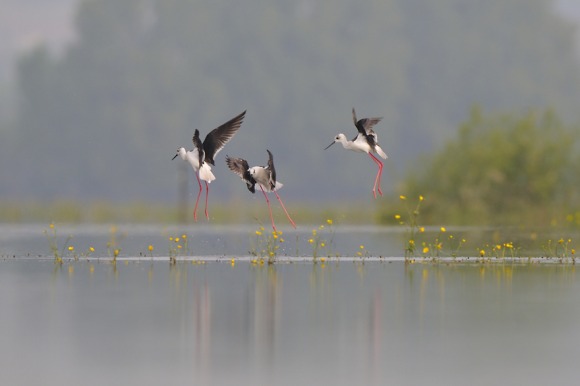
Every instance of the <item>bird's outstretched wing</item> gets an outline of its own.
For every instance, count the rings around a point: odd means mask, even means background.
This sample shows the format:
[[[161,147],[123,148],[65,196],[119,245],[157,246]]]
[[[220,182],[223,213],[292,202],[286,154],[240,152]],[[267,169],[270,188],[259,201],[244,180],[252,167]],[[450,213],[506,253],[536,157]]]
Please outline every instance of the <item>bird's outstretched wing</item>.
[[[245,182],[250,192],[255,193],[255,186],[256,182],[249,172],[249,165],[247,161],[241,158],[232,158],[226,155],[226,163],[229,169],[239,176]]]
[[[205,161],[215,166],[214,157],[236,133],[239,129],[247,111],[243,111],[242,113],[208,133],[203,142],[203,148],[205,152]]]
[[[199,137],[199,131],[200,130],[196,129],[195,130],[193,138],[194,149],[198,149],[198,158],[199,166],[200,168],[203,163],[204,157],[204,148],[202,143]]]
[[[352,111],[353,119],[354,124],[359,132],[364,135],[366,136],[368,134],[372,133],[372,127],[382,120],[382,117],[369,118],[365,118],[358,120],[357,119],[355,110],[353,107]]]
[[[267,150],[269,157],[268,161],[267,166],[270,171],[270,179],[269,183],[272,190],[274,190],[274,189],[276,185],[276,173],[273,160],[273,156],[271,152]]]

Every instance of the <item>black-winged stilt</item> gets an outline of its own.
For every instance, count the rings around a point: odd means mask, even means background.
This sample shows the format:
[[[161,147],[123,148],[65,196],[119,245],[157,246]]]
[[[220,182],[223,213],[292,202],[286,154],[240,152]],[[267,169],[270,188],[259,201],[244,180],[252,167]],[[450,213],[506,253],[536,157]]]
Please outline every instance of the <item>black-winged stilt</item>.
[[[296,225],[288,213],[282,201],[277,192],[284,185],[276,180],[276,173],[274,165],[272,153],[268,150],[267,150],[269,157],[267,166],[258,166],[250,167],[247,161],[241,158],[232,158],[226,155],[226,162],[230,170],[237,174],[246,184],[248,189],[251,193],[255,193],[255,185],[258,184],[266,200],[268,207],[272,225],[275,232],[277,232],[273,219],[271,207],[266,192],[274,192],[292,226],[296,229]]]
[[[179,156],[184,160],[189,162],[193,168],[199,185],[199,190],[194,209],[194,220],[197,221],[197,209],[202,190],[201,179],[205,182],[206,189],[205,210],[205,215],[208,220],[209,218],[207,206],[208,202],[209,188],[208,184],[216,178],[211,170],[210,164],[215,166],[214,157],[236,133],[239,129],[246,113],[244,110],[242,113],[208,133],[202,143],[199,136],[199,130],[196,129],[193,138],[193,149],[189,151],[182,147],[178,148],[176,154],[172,160]]]
[[[377,135],[372,129],[383,117],[357,119],[354,107],[352,110],[353,121],[358,131],[357,136],[351,141],[347,140],[346,136],[341,133],[336,136],[333,142],[324,149],[325,150],[332,146],[334,143],[340,142],[345,149],[367,153],[379,168],[375,180],[372,192],[376,199],[376,190],[382,196],[383,194],[380,185],[383,166],[383,162],[371,153],[375,152],[384,159],[388,157],[378,144],[378,139]]]

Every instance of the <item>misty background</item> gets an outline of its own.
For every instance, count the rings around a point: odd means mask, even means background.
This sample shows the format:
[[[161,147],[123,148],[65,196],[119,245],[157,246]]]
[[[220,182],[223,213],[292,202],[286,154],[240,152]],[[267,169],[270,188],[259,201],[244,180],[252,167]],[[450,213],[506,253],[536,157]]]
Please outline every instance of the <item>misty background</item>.
[[[226,201],[249,195],[243,183],[224,165],[225,154],[246,158],[251,165],[265,165],[269,148],[273,153],[279,180],[285,184],[282,196],[288,201],[323,202],[370,198],[376,167],[368,157],[343,150],[339,145],[323,151],[339,131],[351,138],[355,135],[350,109],[355,106],[359,117],[380,116],[385,118],[376,128],[382,148],[389,154],[383,177],[383,191],[393,190],[409,165],[416,163],[419,156],[441,147],[476,104],[487,112],[551,108],[567,122],[579,122],[580,80],[579,40],[580,2],[569,0],[490,0],[475,2],[456,0],[285,1],[281,0],[203,1],[177,0],[1,0],[0,15],[0,200],[49,200],[53,199],[176,202],[181,160],[170,161],[179,145],[190,149],[194,128],[200,129],[202,136],[247,108],[248,112],[239,132],[217,157],[212,186],[212,199]],[[191,170],[188,183],[193,193],[198,188]]]

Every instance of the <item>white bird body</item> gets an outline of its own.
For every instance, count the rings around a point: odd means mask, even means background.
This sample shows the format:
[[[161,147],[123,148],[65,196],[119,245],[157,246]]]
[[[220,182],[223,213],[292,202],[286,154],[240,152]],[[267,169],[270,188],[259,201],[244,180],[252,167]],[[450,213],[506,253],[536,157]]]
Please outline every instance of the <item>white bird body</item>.
[[[249,172],[254,179],[261,187],[264,191],[269,192],[273,192],[278,190],[282,188],[283,184],[278,181],[272,181],[272,175],[271,170],[267,167],[257,166],[249,168]]]
[[[373,136],[375,141],[375,145],[373,149],[364,136],[359,133],[353,141],[348,140],[345,135],[341,133],[336,136],[335,141],[341,143],[345,149],[350,150],[357,152],[363,152],[368,154],[372,151],[376,152],[381,158],[386,159],[389,157],[386,154],[378,144],[378,138],[375,132],[368,134]]]
[[[357,135],[352,141],[347,139],[343,132],[336,135],[333,142],[324,149],[326,150],[336,143],[341,143],[345,149],[368,154],[371,158],[378,166],[378,170],[372,192],[376,199],[376,191],[382,196],[382,191],[380,186],[383,164],[378,158],[373,155],[373,152],[377,153],[382,159],[387,159],[387,155],[378,144],[378,137],[372,128],[376,124],[381,121],[382,117],[357,119],[355,110],[353,107],[352,112],[353,122],[358,131]]]
[[[172,160],[179,156],[190,164],[194,171],[199,186],[199,190],[194,209],[194,220],[197,221],[197,209],[202,190],[201,179],[206,183],[205,217],[209,220],[209,216],[207,206],[209,191],[209,183],[216,179],[211,169],[211,165],[215,165],[214,158],[232,138],[236,134],[240,127],[247,111],[243,111],[242,113],[216,128],[211,131],[206,136],[202,143],[199,132],[196,128],[192,140],[194,145],[192,150],[187,150],[183,147],[178,148],[176,153]]]
[[[272,226],[275,232],[277,232],[274,222],[270,205],[266,192],[274,192],[292,226],[296,229],[296,225],[288,213],[277,191],[283,187],[283,184],[277,181],[276,176],[276,171],[274,165],[272,153],[267,149],[269,158],[266,166],[257,166],[249,167],[247,160],[240,158],[232,158],[226,155],[226,162],[230,170],[239,176],[246,184],[248,189],[251,193],[255,193],[255,185],[257,184],[265,197],[268,207]]]
[[[179,156],[185,161],[187,161],[192,167],[195,173],[199,172],[199,177],[200,179],[209,183],[216,179],[215,175],[212,173],[210,163],[204,162],[200,169],[199,162],[199,157],[197,147],[191,151],[186,150],[185,148],[181,147],[178,151]]]

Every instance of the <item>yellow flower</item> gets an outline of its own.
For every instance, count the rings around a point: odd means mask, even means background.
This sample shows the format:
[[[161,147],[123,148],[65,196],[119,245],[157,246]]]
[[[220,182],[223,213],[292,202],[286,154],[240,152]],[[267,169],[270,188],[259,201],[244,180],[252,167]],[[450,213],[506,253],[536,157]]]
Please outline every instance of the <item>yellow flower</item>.
[[[425,230],[425,229],[423,226],[419,228],[419,230],[422,234]]]
[[[284,241],[283,237],[282,239],[281,237],[279,241],[281,242],[279,243],[281,243],[285,242]]]
[[[497,244],[495,248],[498,250],[501,250],[502,246],[499,244]]]
[[[399,196],[400,200],[406,200],[406,196],[402,195]]]
[[[50,223],[49,226],[50,229],[54,229],[55,226],[54,223]]]
[[[274,231],[272,234],[274,239],[277,239],[278,237],[277,233]]]
[[[68,247],[68,250],[72,252],[73,250],[74,252],[74,245],[73,247],[72,245]]]
[[[328,225],[333,225],[333,220],[331,219],[327,219],[326,221]]]
[[[114,256],[115,258],[118,257],[120,251],[119,249],[115,249],[114,252]]]
[[[312,239],[310,239],[307,241],[311,244],[314,243],[314,239],[310,238]]]
[[[480,256],[483,257],[485,256],[485,250],[481,249],[479,252]]]
[[[184,239],[188,239],[187,238],[186,234],[182,234],[181,238],[182,236],[182,239],[186,240]]]
[[[571,249],[571,253],[573,256],[576,252],[575,249]]]
[[[429,248],[428,247],[424,247],[423,249],[423,253],[426,254],[429,252]]]
[[[560,238],[558,241],[559,244],[563,244],[564,242],[563,238]]]
[[[255,233],[257,236],[261,236],[262,234],[262,232],[258,230],[256,230]]]
[[[173,237],[169,237],[169,241],[173,241]]]
[[[440,229],[440,230],[442,233],[446,232],[446,228],[442,226]]]
[[[91,252],[95,252],[95,249],[91,246],[90,248],[89,246],[89,251]]]
[[[401,218],[401,216],[399,214],[395,214],[394,217],[396,220],[400,220]]]
[[[424,198],[421,194],[419,197],[419,201],[423,201],[424,199]]]
[[[317,232],[317,230],[315,229],[312,230],[312,235],[315,236],[316,236]]]
[[[152,252],[154,249],[153,245],[149,245],[148,248],[149,252]]]
[[[364,245],[360,245],[359,247],[360,249],[364,249],[365,248]]]
[[[175,241],[177,244],[180,240],[180,238],[178,237],[177,238],[176,236]]]
[[[442,243],[438,243],[436,246],[437,250],[441,250],[442,248]]]
[[[325,243],[323,241],[320,245],[321,247],[325,247]]]

